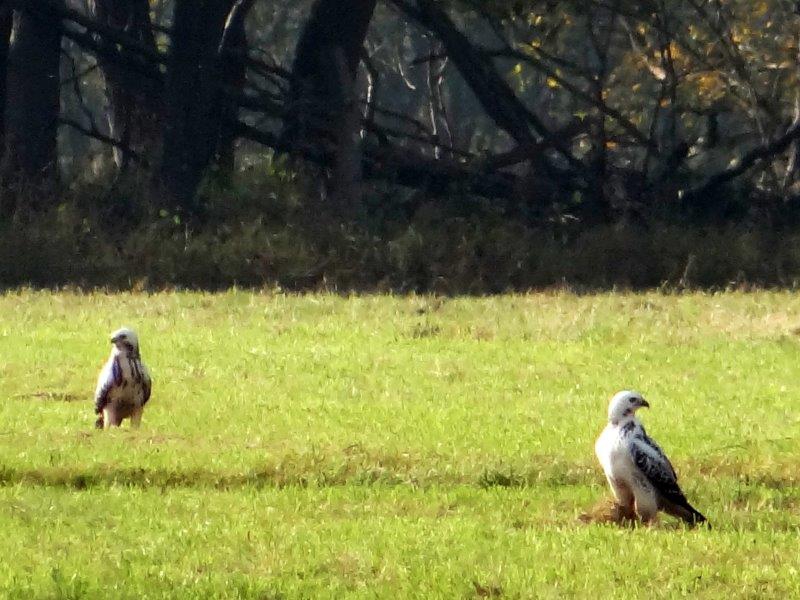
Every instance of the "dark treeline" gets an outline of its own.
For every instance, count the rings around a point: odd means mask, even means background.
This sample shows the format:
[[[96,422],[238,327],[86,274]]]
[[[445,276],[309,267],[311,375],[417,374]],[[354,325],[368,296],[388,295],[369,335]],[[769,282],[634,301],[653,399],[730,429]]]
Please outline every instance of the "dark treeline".
[[[0,3],[0,143],[0,283],[221,286],[272,283],[293,287],[322,285],[481,292],[571,283],[591,286],[722,285],[738,281],[791,286],[800,274],[800,247],[796,247],[800,182],[800,8],[795,1],[627,0],[303,0],[289,5],[268,0],[6,0]]]

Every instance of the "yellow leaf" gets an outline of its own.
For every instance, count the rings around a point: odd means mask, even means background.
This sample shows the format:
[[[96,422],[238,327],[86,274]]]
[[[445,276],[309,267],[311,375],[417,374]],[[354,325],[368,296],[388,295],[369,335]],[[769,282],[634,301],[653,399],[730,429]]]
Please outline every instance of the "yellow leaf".
[[[553,88],[557,88],[559,87],[559,83],[556,79],[552,77],[548,77],[546,81],[548,87]]]

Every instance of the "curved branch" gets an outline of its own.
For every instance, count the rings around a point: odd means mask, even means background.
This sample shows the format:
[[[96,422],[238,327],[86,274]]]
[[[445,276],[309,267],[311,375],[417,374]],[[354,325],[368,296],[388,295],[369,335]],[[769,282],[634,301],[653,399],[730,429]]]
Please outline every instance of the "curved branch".
[[[489,117],[520,145],[532,145],[537,141],[532,133],[531,128],[541,137],[547,140],[570,165],[576,173],[582,173],[586,168],[545,125],[531,110],[522,103],[504,79],[499,75],[489,59],[458,29],[444,10],[431,0],[417,0],[415,4],[405,0],[391,0],[398,8],[437,36],[443,43],[448,53]],[[553,172],[552,165],[544,161],[542,165]]]
[[[119,150],[129,158],[135,162],[146,168],[149,167],[148,161],[143,157],[125,144],[104,134],[97,129],[93,123],[91,127],[85,127],[75,120],[61,117],[58,121],[59,125],[64,125],[70,127],[87,136]]]
[[[788,148],[793,141],[800,138],[800,121],[793,124],[783,135],[756,147],[738,159],[733,160],[729,167],[709,177],[699,186],[679,192],[679,197],[685,200],[689,200],[711,192],[720,186],[738,177],[746,172],[758,162],[764,160],[773,159]]]

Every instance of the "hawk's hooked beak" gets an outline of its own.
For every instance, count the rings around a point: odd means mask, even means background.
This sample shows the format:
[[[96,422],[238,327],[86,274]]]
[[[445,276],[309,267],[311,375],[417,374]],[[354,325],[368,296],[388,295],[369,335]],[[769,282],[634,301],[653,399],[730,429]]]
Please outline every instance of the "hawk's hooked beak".
[[[110,338],[110,342],[115,344],[116,343],[119,341],[120,337],[118,336],[113,336]]]
[[[642,399],[640,403],[640,407],[650,408],[650,406],[648,402],[644,399]]]

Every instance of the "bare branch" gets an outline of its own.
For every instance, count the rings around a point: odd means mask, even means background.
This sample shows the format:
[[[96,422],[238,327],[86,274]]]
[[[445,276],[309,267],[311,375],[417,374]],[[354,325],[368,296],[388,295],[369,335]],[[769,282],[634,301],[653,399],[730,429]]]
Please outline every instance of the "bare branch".
[[[786,150],[794,140],[800,139],[800,122],[794,122],[784,134],[772,140],[753,149],[740,158],[735,160],[724,170],[709,177],[701,185],[681,192],[680,196],[685,200],[689,200],[711,192],[720,186],[742,175],[760,161],[771,160]]]
[[[125,144],[108,136],[97,130],[94,124],[87,128],[78,122],[72,119],[61,117],[59,123],[70,127],[89,137],[97,140],[112,147],[116,148],[123,152],[127,157],[136,162],[145,168],[149,168],[149,164],[146,159]]]

